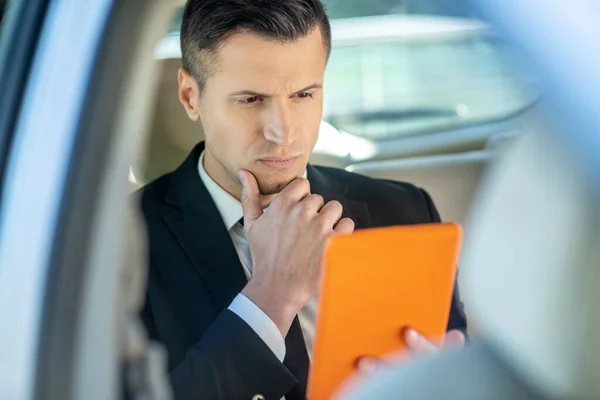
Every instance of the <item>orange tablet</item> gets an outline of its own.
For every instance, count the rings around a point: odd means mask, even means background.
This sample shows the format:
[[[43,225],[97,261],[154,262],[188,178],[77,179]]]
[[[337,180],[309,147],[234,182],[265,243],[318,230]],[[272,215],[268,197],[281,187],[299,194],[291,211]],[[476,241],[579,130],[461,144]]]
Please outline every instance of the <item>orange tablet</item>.
[[[351,235],[334,237],[329,243],[325,252],[314,347],[307,396],[309,400],[328,400],[346,379],[355,372],[355,362],[362,356],[383,357],[404,347],[401,335],[403,327],[411,326],[433,341],[443,338],[447,325],[451,303],[462,234],[461,226],[454,224],[426,224],[428,225],[404,226],[360,230]]]

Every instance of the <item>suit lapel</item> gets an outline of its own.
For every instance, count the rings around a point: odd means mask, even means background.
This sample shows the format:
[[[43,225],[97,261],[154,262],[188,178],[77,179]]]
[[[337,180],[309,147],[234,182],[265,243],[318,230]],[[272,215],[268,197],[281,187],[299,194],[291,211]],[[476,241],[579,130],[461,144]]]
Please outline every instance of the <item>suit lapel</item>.
[[[172,204],[175,208],[163,216],[165,222],[174,235],[194,266],[201,275],[215,299],[221,308],[226,308],[247,282],[242,266],[230,236],[216,207],[211,197],[200,178],[197,168],[198,159],[204,147],[202,142],[193,151],[180,167],[173,173],[171,182],[165,198],[166,202]]]
[[[355,200],[349,195],[347,187],[336,181],[328,178],[320,169],[308,164],[307,171],[307,177],[310,183],[312,193],[320,194],[326,203],[332,200],[337,200],[342,204],[343,208],[342,218],[351,218],[355,223],[355,228],[358,229],[366,228],[371,226],[371,221],[367,206],[365,203]]]

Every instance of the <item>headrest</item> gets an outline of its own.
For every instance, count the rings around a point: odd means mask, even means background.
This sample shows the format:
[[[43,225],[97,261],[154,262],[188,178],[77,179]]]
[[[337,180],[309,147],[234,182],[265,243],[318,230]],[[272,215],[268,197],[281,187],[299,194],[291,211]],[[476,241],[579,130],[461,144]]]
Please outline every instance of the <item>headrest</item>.
[[[567,398],[600,398],[600,311],[600,224],[597,199],[593,195],[591,185],[577,159],[555,136],[531,132],[520,138],[491,173],[474,209],[461,264],[463,298],[469,306],[469,313],[482,336],[491,342],[521,376],[547,394]]]

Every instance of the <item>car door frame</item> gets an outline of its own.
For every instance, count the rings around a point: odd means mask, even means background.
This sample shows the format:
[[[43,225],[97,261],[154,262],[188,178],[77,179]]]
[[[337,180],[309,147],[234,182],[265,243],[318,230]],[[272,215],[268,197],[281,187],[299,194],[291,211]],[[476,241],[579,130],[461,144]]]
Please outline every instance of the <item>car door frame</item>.
[[[1,96],[11,101],[11,108],[3,111],[1,167],[3,174],[0,202],[0,322],[11,329],[0,329],[0,399],[97,399],[116,398],[123,390],[122,352],[131,351],[123,342],[123,315],[119,311],[125,296],[120,280],[126,240],[123,227],[127,205],[129,164],[139,145],[139,136],[148,125],[143,122],[151,107],[154,83],[152,57],[154,44],[167,25],[169,3],[159,0],[87,0],[60,0],[25,2],[9,12],[11,34],[5,37],[0,67],[16,69],[11,74],[20,78],[11,90],[2,79]],[[10,64],[6,48],[15,48],[18,39],[14,17],[33,13],[30,41],[20,63]],[[33,3],[41,8],[31,9]]]

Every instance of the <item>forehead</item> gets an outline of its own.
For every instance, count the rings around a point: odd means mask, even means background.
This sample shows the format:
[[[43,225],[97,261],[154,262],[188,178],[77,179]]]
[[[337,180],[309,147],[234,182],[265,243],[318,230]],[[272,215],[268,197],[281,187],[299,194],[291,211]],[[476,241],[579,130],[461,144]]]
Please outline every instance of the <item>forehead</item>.
[[[258,85],[257,89],[266,89],[270,86],[274,90],[289,85],[306,85],[318,82],[322,79],[327,59],[327,53],[320,30],[317,28],[306,36],[295,41],[283,42],[267,38],[248,32],[237,33],[226,40],[217,50],[215,62],[215,74],[208,80],[207,84],[212,80],[222,85],[244,89],[253,89],[247,85]]]

